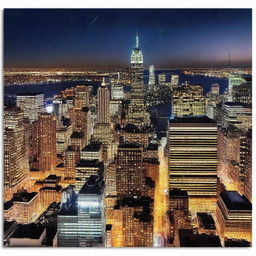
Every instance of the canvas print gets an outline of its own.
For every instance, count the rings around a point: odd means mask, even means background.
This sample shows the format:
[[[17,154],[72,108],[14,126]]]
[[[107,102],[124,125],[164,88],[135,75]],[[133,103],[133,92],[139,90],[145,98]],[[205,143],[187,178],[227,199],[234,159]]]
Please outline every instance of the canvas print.
[[[4,9],[4,78],[3,172],[4,221],[3,244],[6,247],[252,247],[252,13],[252,9]]]

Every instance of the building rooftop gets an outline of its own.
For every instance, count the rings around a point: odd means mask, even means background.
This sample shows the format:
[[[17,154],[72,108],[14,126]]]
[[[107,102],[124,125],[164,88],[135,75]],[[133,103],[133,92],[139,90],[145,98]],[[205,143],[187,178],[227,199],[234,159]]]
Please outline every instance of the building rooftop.
[[[26,203],[31,201],[34,197],[36,197],[38,193],[37,192],[33,192],[29,193],[27,192],[24,192],[15,194],[14,195],[12,199],[13,202],[26,202]]]
[[[246,195],[241,196],[237,191],[227,191],[222,193],[221,192],[220,196],[224,202],[226,206],[229,210],[252,210],[252,205],[250,201],[244,196]]]
[[[211,214],[206,213],[202,212],[201,213],[197,213],[197,217],[199,224],[199,228],[202,228],[212,230],[216,230],[216,228],[214,220]]]
[[[105,188],[105,183],[102,176],[95,175],[91,175],[84,185],[83,186],[79,192],[79,194],[95,194],[99,195],[103,194],[104,186]]]
[[[126,142],[121,144],[117,147],[120,148],[140,148],[141,146],[141,145],[135,142]]]
[[[188,194],[187,191],[179,189],[173,189],[169,191],[169,197],[172,198],[179,198],[181,197],[188,198]]]
[[[40,191],[48,191],[46,190],[50,191],[55,190],[56,192],[60,192],[62,188],[61,186],[49,187],[51,186],[47,187],[48,186],[41,188]]]
[[[17,228],[11,236],[11,238],[26,238],[35,239],[39,239],[43,232],[44,232],[45,228],[40,224],[30,223],[32,224],[19,224]]]
[[[4,210],[8,210],[14,205],[12,201],[10,200],[5,202],[4,203]]]
[[[169,119],[170,125],[182,123],[208,123],[216,125],[216,121],[215,121],[207,116],[186,116],[184,117],[175,117],[174,119],[170,119],[170,121]]]
[[[219,238],[220,237],[215,235],[199,234],[194,234],[192,229],[180,229],[179,231],[180,243],[180,247],[221,247],[221,243]]]
[[[103,168],[103,162],[100,162],[98,159],[94,159],[90,160],[81,159],[76,165],[76,167],[94,167]]]
[[[95,152],[99,151],[101,147],[101,143],[97,142],[93,142],[89,144],[84,147],[81,151],[95,151]]]
[[[225,242],[225,247],[249,247],[251,246],[250,242],[247,241],[242,239],[238,240],[239,239],[227,239]]]
[[[22,93],[16,94],[17,97],[21,96],[19,97],[23,96],[22,97],[26,96],[30,97],[28,96],[38,96],[36,95],[44,96],[44,94],[42,93],[33,92],[30,92],[26,93]]]
[[[83,138],[84,137],[84,133],[82,132],[74,131],[71,136],[71,138]]]

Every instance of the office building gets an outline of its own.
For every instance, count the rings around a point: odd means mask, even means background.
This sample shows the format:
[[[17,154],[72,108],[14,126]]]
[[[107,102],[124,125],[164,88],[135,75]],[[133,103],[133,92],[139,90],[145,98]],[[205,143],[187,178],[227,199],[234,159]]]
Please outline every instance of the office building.
[[[154,65],[150,65],[149,68],[149,79],[148,86],[150,90],[153,86],[154,86],[156,82],[155,81],[155,70]]]
[[[240,195],[237,191],[228,191],[221,193],[219,198],[217,202],[216,215],[217,222],[216,224],[218,233],[223,243],[224,243],[225,238],[232,239],[243,239],[249,242],[253,241],[252,240],[252,206],[250,202],[244,195]]]
[[[97,123],[110,123],[109,106],[110,96],[109,91],[106,85],[105,76],[101,85],[98,89],[97,92]]]
[[[198,116],[205,115],[206,113],[207,100],[203,93],[203,88],[199,85],[195,85],[185,84],[173,90],[172,101],[172,115],[177,117],[188,116]]]
[[[206,117],[185,117],[183,118],[179,118],[171,119],[169,125],[169,151],[170,185],[170,189],[175,189],[175,188],[187,191],[189,198],[189,211],[213,211],[215,208],[217,192],[217,125],[215,121]]]
[[[28,142],[26,136],[26,132],[25,128],[23,124],[23,113],[20,109],[16,107],[10,108],[5,107],[4,112],[4,186],[5,200],[10,200],[12,196],[17,190],[22,188],[27,185],[27,180],[29,172],[29,157]]]
[[[229,76],[228,83],[228,87],[229,101],[232,102],[233,100],[233,91],[235,87],[240,85],[246,82],[246,80],[240,76],[235,74],[230,74]]]
[[[166,83],[166,73],[162,73],[158,75],[158,84],[160,85]]]
[[[179,75],[175,74],[174,73],[171,77],[171,86],[178,86],[179,84]]]
[[[99,162],[97,159],[85,160],[81,159],[76,165],[75,170],[76,170],[76,174],[75,179],[76,179],[75,184],[75,191],[78,192],[79,192],[82,187],[85,183],[90,177],[92,175],[99,175],[103,173],[104,169],[104,167],[103,162]]]
[[[130,196],[141,195],[143,187],[143,175],[142,156],[143,150],[141,146],[137,144],[133,143],[126,143],[118,146],[117,163],[116,177],[117,195],[119,197]]]
[[[38,122],[38,126],[39,154],[38,158],[39,162],[39,170],[44,172],[48,172],[50,174],[54,174],[57,161],[56,139],[56,119],[53,115],[46,113],[39,115]]]
[[[16,98],[16,104],[24,113],[24,117],[29,119],[31,123],[37,120],[38,119],[38,115],[44,111],[44,94],[35,94],[31,93],[33,94],[18,94]]]

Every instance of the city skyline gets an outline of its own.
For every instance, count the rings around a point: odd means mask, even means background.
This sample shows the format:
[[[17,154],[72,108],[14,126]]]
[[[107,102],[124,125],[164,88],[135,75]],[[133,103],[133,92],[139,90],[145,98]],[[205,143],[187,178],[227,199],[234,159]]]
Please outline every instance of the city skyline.
[[[94,36],[88,32],[88,36],[93,42],[81,56],[69,55],[73,50],[82,51],[83,47],[73,48],[80,38],[67,45],[66,61],[84,59],[86,55],[101,64],[101,68],[93,67],[93,61],[87,70],[82,68],[50,68],[61,59],[50,60],[55,57],[54,47],[44,48],[49,46],[49,36],[67,16],[60,18],[61,9],[55,9],[55,24],[49,14],[46,26],[52,24],[47,31],[40,31],[42,41],[36,41],[36,34],[31,33],[29,42],[33,47],[21,40],[20,35],[26,37],[27,32],[40,27],[36,22],[32,23],[33,17],[24,17],[32,24],[29,29],[14,31],[8,27],[9,35],[15,33],[20,44],[24,48],[28,64],[38,57],[44,68],[4,68],[4,121],[3,125],[4,163],[4,196],[3,200],[4,230],[3,246],[8,247],[98,247],[249,247],[253,246],[252,230],[252,68],[234,68],[235,63],[230,60],[232,53],[228,53],[227,67],[194,69],[192,63],[187,62],[190,68],[159,70],[157,60],[148,66],[148,61],[157,55],[163,64],[170,57],[163,53],[171,50],[159,41],[144,40],[150,33],[145,26],[140,35],[137,30],[131,37],[121,37],[124,42],[132,40],[126,49],[132,49],[129,56],[119,54],[123,46],[115,37],[100,40],[101,31],[93,28]],[[188,55],[188,59],[193,57],[198,64],[213,53],[202,47],[206,40],[197,45],[196,30],[191,30],[194,46],[199,47],[198,52]],[[101,28],[107,36],[111,22],[123,26],[134,10],[121,10],[128,12],[118,19],[113,15]],[[195,22],[183,21],[188,27],[197,25],[201,35],[212,28],[208,22],[199,28],[199,20],[204,21],[205,10],[191,10],[202,14]],[[124,63],[131,62],[129,67],[109,68],[116,56]],[[67,10],[74,14],[72,36],[79,32],[74,28],[76,19],[80,19],[77,10]],[[100,18],[96,15],[85,21],[93,27]],[[144,9],[139,19],[143,19],[144,24],[151,24],[144,14],[150,10]],[[223,35],[225,43],[214,50],[221,53],[228,43]],[[63,34],[55,32],[50,41],[58,38],[63,41]],[[17,53],[20,49],[17,44],[14,52],[22,64],[23,58]],[[112,41],[120,46],[111,51]],[[163,35],[164,40],[168,45],[168,33]],[[96,10],[110,14],[111,10]],[[186,17],[183,10],[179,10],[181,16]],[[145,72],[145,67],[149,67],[149,76]],[[163,24],[158,23],[163,30],[167,29]],[[237,57],[243,51],[236,49]],[[103,44],[104,49],[95,52]],[[159,22],[159,15],[153,19]],[[148,42],[153,48],[149,51]],[[154,9],[156,13],[164,10]],[[103,62],[106,57],[110,63]],[[64,24],[62,30],[67,33]],[[227,36],[232,42],[232,35]]]
[[[153,65],[157,68],[184,67],[228,67],[230,53],[232,67],[251,67],[252,39],[251,35],[252,21],[251,9],[113,9],[61,9],[57,10],[43,9],[4,9],[4,68],[13,67],[25,68],[38,67],[61,67],[65,68],[78,67],[129,67],[127,60],[135,43],[134,39],[137,29],[140,39],[140,44],[145,54],[144,66]]]

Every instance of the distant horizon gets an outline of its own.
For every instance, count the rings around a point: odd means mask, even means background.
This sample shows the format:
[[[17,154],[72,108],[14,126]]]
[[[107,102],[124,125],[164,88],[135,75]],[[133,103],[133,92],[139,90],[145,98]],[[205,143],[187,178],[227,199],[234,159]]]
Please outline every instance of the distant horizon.
[[[135,34],[138,29],[140,47],[144,56],[144,66],[154,65],[164,67],[168,66],[198,68],[210,67],[223,68],[228,66],[230,53],[231,67],[252,68],[252,9],[4,9],[4,68],[11,68],[35,67],[42,68],[108,68],[117,67],[124,68],[129,65],[131,52],[135,44]]]

